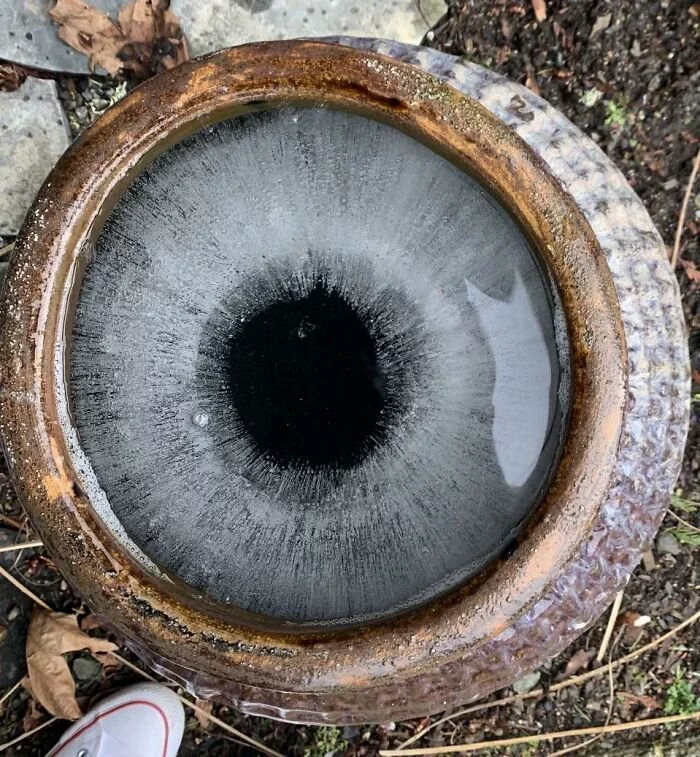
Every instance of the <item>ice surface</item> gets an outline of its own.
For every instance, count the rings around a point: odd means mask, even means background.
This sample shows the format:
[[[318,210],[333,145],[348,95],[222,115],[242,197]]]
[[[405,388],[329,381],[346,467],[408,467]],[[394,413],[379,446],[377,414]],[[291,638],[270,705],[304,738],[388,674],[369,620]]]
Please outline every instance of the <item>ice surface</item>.
[[[537,502],[557,452],[565,413],[566,349],[555,334],[552,297],[522,233],[500,206],[469,176],[407,135],[362,116],[322,108],[286,109],[255,113],[208,128],[163,153],[134,183],[109,217],[83,282],[73,333],[71,372],[73,412],[82,445],[113,510],[129,537],[156,563],[215,598],[264,615],[299,621],[337,622],[381,616],[422,602],[471,576],[504,549]],[[378,396],[375,428],[371,416],[358,452],[333,466],[317,450],[336,443],[353,417],[315,373],[349,382],[346,401],[356,401],[352,381],[365,381]],[[340,316],[325,332],[322,312],[309,309],[320,289],[356,313],[373,346],[363,357],[352,351],[363,341]],[[278,303],[292,303],[279,340],[266,319]],[[285,440],[276,451],[263,446],[277,422]],[[245,325],[252,323],[267,335],[257,352]],[[251,418],[250,404],[256,402],[267,425],[262,433]],[[279,401],[289,387],[289,403]]]

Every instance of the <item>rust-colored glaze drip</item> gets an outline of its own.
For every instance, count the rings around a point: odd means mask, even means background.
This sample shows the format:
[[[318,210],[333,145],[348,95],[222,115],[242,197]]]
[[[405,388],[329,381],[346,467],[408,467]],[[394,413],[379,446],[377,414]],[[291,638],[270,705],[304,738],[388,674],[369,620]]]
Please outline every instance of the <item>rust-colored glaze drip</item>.
[[[185,670],[189,679],[229,681],[229,698],[271,703],[270,714],[291,711],[290,719],[354,719],[354,701],[383,686],[459,659],[505,629],[538,599],[586,539],[609,485],[616,457],[626,396],[626,351],[618,303],[608,267],[590,227],[574,202],[527,144],[477,102],[411,66],[375,54],[318,42],[282,42],[244,46],[185,64],[144,84],[107,112],[62,158],[37,198],[18,241],[2,302],[0,422],[16,486],[35,526],[65,574],[90,605],[122,633],[144,645],[157,657],[174,660],[169,671]],[[138,171],[167,147],[192,132],[257,104],[318,103],[365,113],[411,133],[475,175],[514,214],[539,251],[559,290],[566,315],[571,349],[573,394],[569,431],[558,469],[540,510],[513,556],[451,595],[412,614],[361,629],[323,633],[289,625],[278,627],[202,598],[181,582],[157,577],[132,558],[96,516],[85,491],[57,409],[65,401],[64,347],[71,300],[79,280],[81,253],[96,238],[107,213]]]

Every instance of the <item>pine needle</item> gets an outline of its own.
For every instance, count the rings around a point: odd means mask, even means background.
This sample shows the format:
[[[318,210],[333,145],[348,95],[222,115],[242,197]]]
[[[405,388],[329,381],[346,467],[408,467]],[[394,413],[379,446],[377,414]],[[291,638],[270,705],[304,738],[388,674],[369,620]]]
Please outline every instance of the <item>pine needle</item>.
[[[601,667],[572,677],[566,680],[551,686],[548,690],[550,694],[599,676],[633,660],[664,643],[684,629],[700,620],[700,610],[661,636],[636,650]],[[401,744],[394,752],[399,753],[407,747],[443,723],[458,717],[487,709],[533,698],[537,698],[544,695],[545,691],[540,688],[522,695],[517,694],[492,701],[476,704],[446,716],[425,727]]]
[[[15,551],[19,551],[25,549],[42,547],[44,542],[38,541],[31,541],[33,542],[28,542],[5,546],[0,547],[0,553],[5,553]]]
[[[24,740],[32,736],[39,731],[56,722],[59,718],[53,717],[29,731],[10,741],[0,745],[0,753],[14,746]]]
[[[12,584],[19,590],[31,599],[37,604],[50,612],[51,608],[41,599],[32,592],[18,580],[7,571],[4,567],[0,566],[0,575]]]
[[[686,721],[700,719],[700,712],[690,714],[671,716],[665,716],[657,718],[616,724],[540,734],[532,734],[525,736],[466,744],[411,749],[379,750],[380,757],[392,757],[445,754],[474,752],[484,749],[491,749],[526,744],[532,744],[550,740],[555,740],[579,736],[600,735],[653,727]]]
[[[671,268],[675,271],[678,261],[682,235],[685,224],[685,220],[690,197],[694,183],[700,168],[700,149],[696,156],[684,196],[679,217],[671,258]]]
[[[20,680],[0,697],[0,706],[2,706],[18,689],[21,685],[22,681]]]
[[[600,664],[604,658],[610,641],[619,612],[624,594],[624,590],[620,590],[617,594],[613,603],[609,618],[599,651],[596,658],[596,662]]]
[[[194,711],[206,716],[211,721],[230,734],[272,757],[285,757],[282,754],[268,747],[261,742],[249,736],[238,730],[211,714],[199,707],[192,701],[180,695],[177,696],[183,704]],[[155,682],[156,679],[132,663],[113,651],[110,655],[122,664],[147,679]]]

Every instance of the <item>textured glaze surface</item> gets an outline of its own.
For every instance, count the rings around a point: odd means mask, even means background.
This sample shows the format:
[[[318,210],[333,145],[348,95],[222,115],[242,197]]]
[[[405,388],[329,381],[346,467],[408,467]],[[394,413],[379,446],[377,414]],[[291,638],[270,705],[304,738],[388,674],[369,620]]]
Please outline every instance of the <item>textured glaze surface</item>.
[[[680,465],[688,411],[688,366],[677,290],[658,236],[638,199],[603,154],[560,115],[529,92],[488,72],[433,52],[378,42],[358,42],[410,60],[412,65],[342,47],[305,42],[234,49],[182,67],[142,86],[99,121],[61,163],[35,205],[18,245],[5,288],[0,370],[5,393],[0,398],[0,418],[6,449],[18,488],[46,544],[89,603],[150,660],[205,696],[220,695],[249,712],[312,722],[384,721],[438,710],[482,696],[555,655],[601,613],[634,566],[656,530]],[[226,614],[221,606],[198,601],[185,587],[158,580],[133,561],[95,515],[85,491],[71,428],[62,410],[62,354],[57,343],[75,268],[105,203],[148,149],[170,132],[187,133],[186,123],[224,118],[235,103],[296,98],[357,107],[422,136],[457,161],[465,161],[521,221],[547,263],[560,290],[570,336],[574,395],[569,433],[557,472],[535,522],[512,554],[474,586],[470,584],[421,611],[359,631],[324,635],[283,633],[261,626],[256,618]],[[452,86],[482,100],[488,111]]]
[[[551,298],[525,237],[501,208],[474,180],[409,136],[370,119],[325,108],[286,108],[227,121],[192,137],[160,156],[134,183],[109,217],[83,281],[72,340],[72,411],[83,448],[106,499],[104,504],[148,557],[213,598],[267,616],[307,622],[353,623],[412,607],[471,578],[508,543],[540,497],[563,434],[563,411],[558,408],[559,372]],[[353,325],[334,311],[325,290],[356,314],[374,358],[352,342]],[[375,393],[382,403],[374,421],[368,411]],[[298,303],[285,320],[279,311]]]

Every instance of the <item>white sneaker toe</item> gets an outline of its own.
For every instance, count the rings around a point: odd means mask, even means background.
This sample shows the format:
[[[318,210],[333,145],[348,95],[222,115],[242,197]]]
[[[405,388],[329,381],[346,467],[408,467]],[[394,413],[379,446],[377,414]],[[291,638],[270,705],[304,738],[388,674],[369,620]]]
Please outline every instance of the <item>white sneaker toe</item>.
[[[182,705],[175,693],[163,685],[154,683],[144,683],[125,688],[101,701],[64,733],[60,741],[46,757],[175,757],[182,739],[184,728],[184,713]]]

